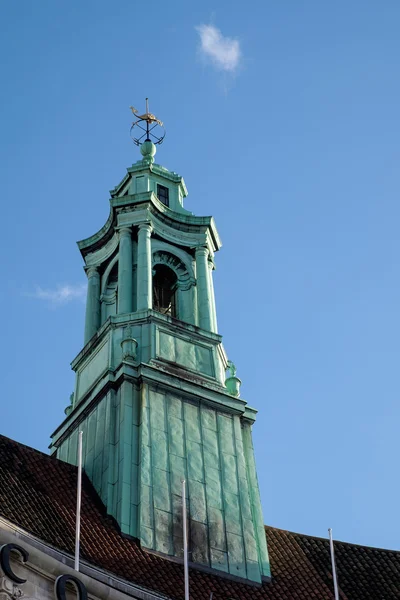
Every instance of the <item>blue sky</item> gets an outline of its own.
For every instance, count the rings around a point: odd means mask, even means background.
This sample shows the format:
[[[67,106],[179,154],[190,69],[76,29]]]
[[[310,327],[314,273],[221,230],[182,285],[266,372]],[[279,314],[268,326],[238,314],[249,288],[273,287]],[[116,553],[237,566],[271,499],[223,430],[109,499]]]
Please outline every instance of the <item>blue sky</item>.
[[[150,6],[128,0],[64,3],[49,0],[4,0],[0,6],[2,227],[1,244],[2,268],[2,366],[1,433],[46,452],[50,433],[61,420],[74,384],[69,364],[82,347],[85,275],[75,242],[96,232],[107,219],[109,193],[139,156],[129,137],[131,103],[141,110],[148,95],[151,110],[165,122],[168,134],[156,161],[184,176],[190,193],[185,206],[198,215],[214,215],[223,242],[215,275],[219,329],[229,356],[236,364],[243,383],[242,396],[259,410],[254,436],[265,523],[286,529],[326,537],[329,526],[337,539],[396,549],[400,538],[399,503],[399,438],[400,240],[399,236],[400,146],[399,104],[400,4],[396,1],[252,1],[154,2]]]

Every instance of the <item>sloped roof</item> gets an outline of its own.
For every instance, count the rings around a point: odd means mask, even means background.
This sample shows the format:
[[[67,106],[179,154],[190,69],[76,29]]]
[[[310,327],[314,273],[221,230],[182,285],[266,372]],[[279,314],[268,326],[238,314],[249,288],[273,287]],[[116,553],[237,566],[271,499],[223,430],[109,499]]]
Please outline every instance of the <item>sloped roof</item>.
[[[72,555],[74,551],[76,488],[76,468],[0,435],[0,515],[48,544]],[[257,600],[334,600],[328,540],[293,533],[266,526],[266,532],[271,563],[272,581],[256,587],[190,568],[190,594],[192,600],[209,600],[212,591],[214,600],[232,599]],[[84,475],[82,490],[81,556],[86,561],[131,582],[178,600],[184,598],[183,569],[181,565],[142,550],[136,541],[122,536],[114,520],[106,515],[104,507],[88,479]],[[400,600],[400,553],[339,542],[335,542],[335,548],[341,600]]]

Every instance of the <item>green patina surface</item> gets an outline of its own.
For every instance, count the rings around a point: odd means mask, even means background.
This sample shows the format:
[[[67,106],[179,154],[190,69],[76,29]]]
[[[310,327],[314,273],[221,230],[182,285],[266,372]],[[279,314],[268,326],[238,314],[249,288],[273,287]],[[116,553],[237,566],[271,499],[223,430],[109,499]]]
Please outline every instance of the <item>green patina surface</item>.
[[[262,575],[269,576],[269,567],[251,437],[251,423],[236,414],[216,409],[210,404],[180,395],[160,386],[144,385],[140,388],[126,380],[117,391],[109,391],[82,422],[80,428],[83,432],[83,462],[88,475],[110,514],[116,518],[123,533],[139,538],[143,546],[168,554],[183,555],[181,480],[187,480],[190,546],[193,561],[234,575],[259,581]],[[58,457],[76,465],[77,432],[77,427],[59,446]]]
[[[122,532],[138,538],[144,547],[169,555],[182,557],[182,478],[187,481],[190,552],[194,563],[257,582],[270,575],[269,564],[251,434],[255,413],[240,396],[240,380],[236,375],[236,367],[227,359],[218,333],[213,283],[214,253],[221,246],[213,219],[193,216],[182,205],[187,193],[182,177],[153,163],[152,149],[144,148],[142,160],[132,166],[123,180],[111,193],[111,213],[106,225],[95,235],[79,243],[86,267],[89,282],[85,330],[85,347],[71,364],[76,373],[75,391],[64,421],[52,436],[52,451],[63,460],[76,464],[78,430],[83,430],[83,462],[85,470],[110,514],[118,521]],[[152,279],[156,265],[168,267],[175,275],[177,320],[153,310]],[[169,208],[161,203],[156,196],[158,184],[169,188]]]

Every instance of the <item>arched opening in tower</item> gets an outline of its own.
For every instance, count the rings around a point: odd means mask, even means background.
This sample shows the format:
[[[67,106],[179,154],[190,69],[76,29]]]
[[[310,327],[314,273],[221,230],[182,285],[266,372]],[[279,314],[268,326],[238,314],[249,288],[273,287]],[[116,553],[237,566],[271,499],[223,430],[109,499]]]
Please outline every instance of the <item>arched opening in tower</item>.
[[[177,317],[177,304],[176,299],[177,277],[173,270],[165,265],[159,264],[154,267],[153,284],[153,309],[163,314],[169,315],[173,317]]]

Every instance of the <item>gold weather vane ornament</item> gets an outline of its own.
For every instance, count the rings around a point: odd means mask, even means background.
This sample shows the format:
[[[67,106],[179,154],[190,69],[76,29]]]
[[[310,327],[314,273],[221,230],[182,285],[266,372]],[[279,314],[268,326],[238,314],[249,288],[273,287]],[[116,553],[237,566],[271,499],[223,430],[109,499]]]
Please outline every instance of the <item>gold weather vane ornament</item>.
[[[163,142],[166,132],[162,121],[158,119],[155,115],[149,112],[148,102],[148,98],[146,98],[146,111],[143,115],[138,115],[138,110],[132,106],[130,106],[131,111],[137,118],[137,120],[133,122],[130,131],[131,137],[134,143],[139,146],[145,142],[151,142],[154,144],[160,144]]]

